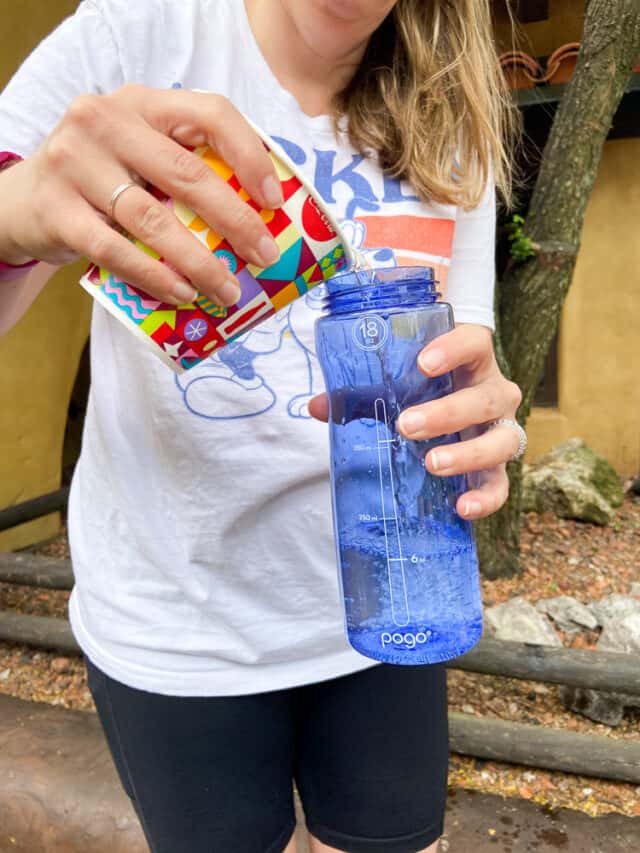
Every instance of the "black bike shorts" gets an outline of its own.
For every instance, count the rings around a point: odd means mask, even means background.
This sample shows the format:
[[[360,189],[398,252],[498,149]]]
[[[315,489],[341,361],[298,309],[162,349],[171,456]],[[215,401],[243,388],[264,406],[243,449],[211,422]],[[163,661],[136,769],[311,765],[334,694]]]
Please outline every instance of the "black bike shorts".
[[[366,670],[314,684],[259,694],[218,697],[181,697],[156,694],[126,686],[103,673],[85,656],[90,689],[122,784],[139,817],[152,853],[282,853],[295,829],[292,779],[299,790],[309,831],[327,845],[352,853],[415,853],[429,846],[442,834],[447,785],[448,751],[446,672],[444,665],[407,666],[375,665]]]

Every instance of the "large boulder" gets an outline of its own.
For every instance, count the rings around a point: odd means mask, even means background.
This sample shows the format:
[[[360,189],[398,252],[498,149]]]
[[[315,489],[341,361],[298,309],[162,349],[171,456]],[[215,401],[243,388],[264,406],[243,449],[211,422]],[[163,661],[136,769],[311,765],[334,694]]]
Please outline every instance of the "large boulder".
[[[566,707],[574,712],[578,712],[594,721],[611,726],[619,725],[626,711],[640,708],[640,696],[575,687],[560,687],[560,695]],[[640,651],[640,612],[625,612],[624,607],[626,596],[611,596],[596,604],[604,605],[600,610],[600,623],[605,625],[596,646],[598,650],[612,652],[636,654]]]
[[[634,614],[640,615],[640,601],[634,596],[629,596],[617,593],[613,593],[591,604],[589,608],[599,626],[605,627],[612,623],[619,623],[628,616]]]
[[[548,618],[524,598],[516,597],[502,604],[486,609],[484,614],[485,634],[501,640],[530,643],[539,645],[562,646],[561,641]]]
[[[541,612],[549,615],[559,629],[568,634],[574,634],[586,629],[593,630],[598,627],[598,621],[589,608],[571,596],[559,596],[552,598],[540,600],[535,606]]]
[[[623,490],[620,478],[615,470],[604,458],[597,455],[579,438],[573,438],[557,446],[534,464],[523,466],[522,494],[523,498],[523,510],[527,512],[541,512],[550,511],[563,518],[571,518],[603,525],[611,521],[615,508],[623,502]]]

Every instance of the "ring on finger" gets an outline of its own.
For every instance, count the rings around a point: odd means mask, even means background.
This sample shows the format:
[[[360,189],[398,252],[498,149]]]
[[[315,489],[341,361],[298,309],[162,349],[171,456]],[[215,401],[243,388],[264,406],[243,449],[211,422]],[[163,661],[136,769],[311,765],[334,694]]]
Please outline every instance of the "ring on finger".
[[[505,418],[501,418],[489,423],[488,430],[498,426],[509,426],[517,431],[519,440],[519,444],[517,449],[507,461],[511,462],[519,460],[523,455],[527,447],[527,436],[523,427],[514,419]]]
[[[109,218],[115,221],[115,209],[118,199],[128,190],[135,187],[139,187],[141,185],[135,180],[133,179],[129,181],[118,185],[113,192],[109,201],[107,209],[107,214]]]

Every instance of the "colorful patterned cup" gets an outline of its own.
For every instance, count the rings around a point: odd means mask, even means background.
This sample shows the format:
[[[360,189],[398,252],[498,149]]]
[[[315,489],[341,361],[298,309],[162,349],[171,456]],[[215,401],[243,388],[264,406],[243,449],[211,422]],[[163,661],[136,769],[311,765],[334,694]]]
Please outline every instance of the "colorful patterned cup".
[[[318,284],[353,265],[351,251],[317,193],[297,171],[294,164],[278,144],[252,124],[268,150],[280,180],[285,201],[282,207],[274,211],[261,209],[241,186],[231,168],[206,145],[194,151],[248,203],[258,211],[281,250],[281,257],[274,265],[264,268],[248,263],[238,256],[227,242],[190,209],[153,188],[148,188],[236,275],[241,287],[241,296],[237,304],[228,308],[217,305],[199,294],[193,303],[177,306],[161,302],[96,265],[90,265],[80,282],[83,287],[177,373],[181,373],[199,363]],[[129,234],[129,239],[142,250],[163,262],[157,253]]]

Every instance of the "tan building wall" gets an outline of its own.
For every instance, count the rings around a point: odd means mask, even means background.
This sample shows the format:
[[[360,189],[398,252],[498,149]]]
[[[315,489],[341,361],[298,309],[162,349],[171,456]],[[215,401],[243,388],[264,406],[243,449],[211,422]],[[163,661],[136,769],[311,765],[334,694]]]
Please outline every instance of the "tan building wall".
[[[640,472],[640,383],[637,377],[637,367],[640,363],[640,335],[636,332],[640,309],[640,241],[637,234],[640,217],[640,138],[606,142],[593,194],[588,206],[581,246],[570,290],[562,314],[559,337],[558,408],[534,408],[527,426],[529,437],[528,461],[540,455],[556,444],[572,436],[580,436],[597,452],[605,456],[621,474],[630,475]],[[561,45],[581,39],[584,0],[549,0],[549,19],[523,26],[518,47],[534,56],[547,56]],[[495,25],[500,50],[512,49],[510,25],[504,13],[499,14]]]
[[[2,367],[0,396],[0,509],[58,488],[61,480],[62,453],[68,404],[80,357],[89,330],[90,298],[76,283],[83,264],[77,264],[58,274],[46,288],[23,320],[5,337],[0,338],[0,363]],[[25,56],[62,19],[77,7],[75,0],[0,0],[0,89],[4,86]],[[0,534],[0,550],[19,548],[55,535],[60,527],[59,515],[55,514]]]
[[[549,0],[549,18],[517,27],[515,47],[535,56],[548,56],[560,45],[574,41],[580,41],[582,32],[582,18],[584,7],[584,0]],[[496,9],[496,35],[500,51],[511,50],[514,45],[511,23],[503,5],[494,4]]]
[[[630,475],[640,471],[640,382],[637,375],[640,362],[640,241],[637,234],[640,217],[640,139],[622,139],[606,143],[595,187],[588,206],[581,247],[571,287],[563,310],[559,339],[559,405],[557,409],[534,409],[528,424],[530,447],[528,458],[533,458],[568,437],[580,436],[597,452],[605,456],[621,474]]]

